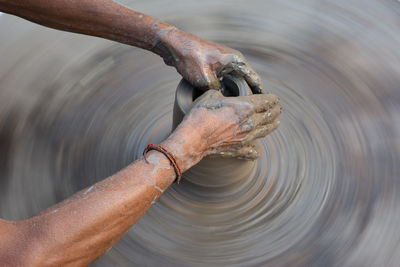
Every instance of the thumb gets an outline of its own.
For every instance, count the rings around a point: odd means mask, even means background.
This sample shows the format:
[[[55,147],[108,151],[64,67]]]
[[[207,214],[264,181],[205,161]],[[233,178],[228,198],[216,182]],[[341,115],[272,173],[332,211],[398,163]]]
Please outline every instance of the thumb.
[[[215,72],[212,71],[208,69],[207,71],[203,72],[202,78],[203,76],[203,82],[201,87],[200,88],[200,89],[205,90],[213,89],[214,90],[218,90],[222,88],[221,85],[221,84]]]

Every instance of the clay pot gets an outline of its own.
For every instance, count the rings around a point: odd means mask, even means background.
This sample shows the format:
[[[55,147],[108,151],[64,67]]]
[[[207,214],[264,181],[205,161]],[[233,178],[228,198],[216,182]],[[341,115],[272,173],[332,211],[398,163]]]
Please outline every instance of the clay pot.
[[[184,116],[189,112],[192,107],[194,102],[198,97],[202,95],[203,91],[193,87],[190,83],[183,79],[182,79],[179,84],[176,91],[175,98],[174,108],[173,123],[173,129],[175,129],[183,119]],[[224,77],[222,83],[223,87],[221,91],[224,96],[244,96],[252,94],[251,90],[246,81],[242,78],[229,75]]]
[[[255,161],[249,161],[232,158],[225,158],[213,156],[211,157],[206,157],[184,174],[184,180],[188,181],[195,185],[208,188],[212,187],[215,188],[235,186],[239,183],[243,182],[251,176],[255,165]],[[176,128],[193,106],[194,102],[203,92],[195,88],[189,83],[186,80],[182,79],[177,88],[175,98],[173,120],[173,129]],[[222,80],[223,86],[221,91],[224,96],[244,96],[252,94],[251,90],[244,79],[229,75]]]

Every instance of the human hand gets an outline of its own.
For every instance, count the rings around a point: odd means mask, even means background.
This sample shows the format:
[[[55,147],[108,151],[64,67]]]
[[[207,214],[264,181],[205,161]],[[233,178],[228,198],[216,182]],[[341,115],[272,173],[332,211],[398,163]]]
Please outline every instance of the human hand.
[[[253,159],[257,157],[258,153],[250,143],[252,140],[266,136],[278,127],[280,123],[278,117],[282,110],[278,107],[279,99],[276,95],[271,94],[267,94],[233,97],[224,97],[218,90],[210,90],[206,92],[196,101],[194,106],[171,136],[162,144],[178,158],[178,164],[182,165],[181,169],[185,170],[194,165],[207,155],[220,155],[224,153],[228,153],[236,157],[248,159]]]
[[[243,77],[246,81],[254,94],[263,93],[263,87],[262,82],[259,76],[250,66],[242,54],[238,51],[222,45],[214,43],[184,32],[173,27],[161,30],[158,34],[158,41],[153,50],[153,51],[162,56],[166,64],[175,67],[180,74],[196,88],[205,89],[221,89],[220,79],[226,74],[231,73],[239,77]]]

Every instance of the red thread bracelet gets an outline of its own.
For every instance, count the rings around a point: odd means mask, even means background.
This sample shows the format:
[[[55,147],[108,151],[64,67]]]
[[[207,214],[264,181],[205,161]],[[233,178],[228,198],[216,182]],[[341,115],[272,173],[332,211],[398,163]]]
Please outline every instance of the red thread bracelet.
[[[146,156],[149,151],[154,150],[155,150],[164,154],[168,159],[171,163],[174,168],[176,174],[176,178],[175,181],[178,185],[182,177],[182,173],[177,163],[175,158],[172,153],[168,152],[166,149],[159,145],[152,144],[148,144],[144,151],[143,150],[143,155],[146,162],[148,163]]]

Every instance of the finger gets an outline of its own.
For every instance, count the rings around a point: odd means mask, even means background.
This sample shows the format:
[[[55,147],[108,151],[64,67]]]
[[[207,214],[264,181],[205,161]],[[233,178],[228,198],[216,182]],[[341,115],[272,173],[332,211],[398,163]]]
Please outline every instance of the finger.
[[[257,159],[260,155],[260,153],[257,149],[256,146],[249,144],[236,149],[234,148],[219,152],[215,155],[218,155],[224,158],[235,158],[247,160],[253,160]]]
[[[256,128],[257,126],[268,124],[275,120],[281,113],[281,109],[280,107],[276,105],[270,110],[265,111],[267,112],[257,113],[253,114],[251,118]]]
[[[260,77],[254,70],[247,61],[241,53],[240,53],[235,57],[234,57],[231,64],[233,68],[234,72],[243,77],[246,81],[254,94],[260,94],[264,93],[263,85],[262,81]]]
[[[250,65],[246,62],[245,65],[238,65],[237,69],[236,70],[239,74],[239,75],[243,76],[246,81],[254,94],[260,94],[264,93],[263,84],[261,79],[259,76]]]
[[[209,85],[207,89],[209,89],[218,90],[222,88],[221,84],[215,73],[212,73],[209,77],[208,82],[209,80]]]
[[[228,74],[229,74],[234,71],[235,68],[234,67],[232,63],[228,63],[230,64],[225,65],[222,70],[217,72],[217,77],[221,77],[221,78]]]
[[[222,88],[221,85],[221,84],[215,72],[213,71],[208,70],[203,74],[204,86],[199,89],[207,90],[211,89],[215,90],[218,90]]]
[[[279,103],[279,98],[277,95],[273,94],[262,94],[260,95],[256,95],[237,97],[241,100],[252,103],[254,107],[255,112],[263,112],[268,110],[275,106],[275,105]]]
[[[280,122],[277,118],[276,120],[269,124],[263,125],[255,129],[251,134],[251,139],[255,139],[264,137],[266,136],[279,127],[280,123]]]

